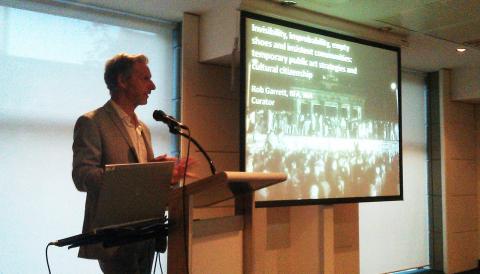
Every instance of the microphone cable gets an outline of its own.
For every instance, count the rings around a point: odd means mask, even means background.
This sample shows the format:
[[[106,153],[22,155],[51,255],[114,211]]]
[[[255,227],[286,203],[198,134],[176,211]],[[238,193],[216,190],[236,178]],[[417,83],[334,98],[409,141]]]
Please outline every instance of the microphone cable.
[[[157,273],[156,272],[156,266],[159,255],[158,253],[160,252],[155,252],[155,258],[154,263],[153,274]]]
[[[215,175],[216,171],[213,162],[206,153],[203,149],[191,136],[190,129],[186,126],[180,123],[170,116],[165,114],[162,110],[156,110],[153,114],[153,118],[158,121],[160,121],[168,125],[170,133],[179,135],[188,138],[187,147],[187,151],[185,163],[185,167],[183,175],[183,181],[180,185],[182,188],[181,193],[182,201],[183,225],[185,261],[186,273],[189,273],[188,235],[187,227],[188,219],[186,221],[186,188],[185,190],[188,165],[190,156],[190,152],[191,142],[193,142],[199,149],[201,153],[205,156],[209,163],[212,175]],[[188,133],[181,132],[182,129]]]
[[[48,273],[51,274],[51,271],[49,263],[48,254],[48,249],[51,245],[55,245],[51,242],[49,243],[48,243],[45,250],[46,262],[48,270]]]
[[[185,167],[183,176],[182,189],[182,198],[183,224],[184,242],[184,246],[186,270],[186,274],[189,274],[189,265],[188,240],[188,236],[187,225],[189,220],[187,219],[186,221],[186,216],[189,215],[185,213],[186,211],[186,181],[188,165],[190,154],[190,146],[191,144],[190,131],[191,130],[187,129],[188,142],[187,143],[187,152],[186,156]]]
[[[154,263],[154,267],[153,274],[157,273],[156,272],[157,260],[160,268],[161,274],[163,274],[163,270],[162,265],[160,258],[160,252],[156,252],[155,260]]]

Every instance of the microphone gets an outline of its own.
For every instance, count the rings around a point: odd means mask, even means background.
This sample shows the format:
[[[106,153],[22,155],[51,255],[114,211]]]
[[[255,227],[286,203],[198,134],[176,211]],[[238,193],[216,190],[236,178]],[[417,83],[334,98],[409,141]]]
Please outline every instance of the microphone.
[[[189,128],[185,125],[175,120],[175,118],[167,114],[161,110],[155,110],[153,113],[153,118],[157,121],[163,122],[163,123],[167,124],[172,134],[177,134],[186,138],[195,144],[200,151],[202,153],[209,163],[212,174],[213,175],[217,172],[213,162],[206,152],[202,147],[194,138],[190,136]],[[188,134],[181,132],[179,128],[187,129]]]
[[[170,128],[174,128],[179,127],[184,129],[188,129],[189,128],[185,125],[175,120],[175,118],[167,114],[161,110],[155,110],[153,113],[153,118],[157,121],[163,122],[163,123],[167,124]]]

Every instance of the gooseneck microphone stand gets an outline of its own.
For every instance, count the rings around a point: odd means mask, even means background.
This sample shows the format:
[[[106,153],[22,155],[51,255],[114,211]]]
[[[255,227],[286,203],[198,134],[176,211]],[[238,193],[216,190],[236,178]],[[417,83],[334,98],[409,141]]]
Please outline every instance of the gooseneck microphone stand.
[[[207,160],[209,164],[212,175],[215,175],[216,169],[213,162],[206,152],[196,140],[190,135],[190,131],[189,127],[177,121],[173,116],[167,115],[164,111],[160,110],[155,110],[153,113],[154,120],[162,122],[166,124],[169,128],[170,133],[175,134],[182,136],[186,138],[191,142],[193,142]],[[184,129],[189,133],[187,134],[180,130]],[[189,153],[188,152],[186,160],[188,164],[188,157]],[[189,148],[189,144],[188,147]]]
[[[158,110],[153,112],[153,116],[155,120],[160,121],[164,123],[168,126],[170,133],[179,135],[188,139],[189,141],[187,148],[186,169],[185,169],[183,178],[185,183],[186,174],[188,165],[190,149],[190,142],[193,142],[207,160],[209,164],[212,175],[215,175],[216,169],[212,160],[208,155],[201,145],[190,135],[190,130],[187,126],[180,123],[170,116],[166,115],[163,111]],[[185,186],[182,189],[182,197],[183,201],[182,204],[182,209],[184,213],[186,210],[185,199]],[[188,232],[185,226],[184,226],[183,234],[186,240]],[[186,255],[188,252],[188,246],[185,241],[184,249]],[[187,274],[189,273],[188,266],[188,255],[186,257],[186,266]],[[188,134],[182,131],[183,128]],[[185,217],[188,215],[184,215],[184,219]]]
[[[169,129],[170,133],[182,136],[186,138],[196,145],[195,146],[200,150],[200,151],[207,160],[209,164],[212,175],[216,175],[216,169],[213,162],[201,145],[189,134],[182,132],[180,127],[172,124],[168,124]],[[185,126],[187,130],[189,133],[189,128]]]

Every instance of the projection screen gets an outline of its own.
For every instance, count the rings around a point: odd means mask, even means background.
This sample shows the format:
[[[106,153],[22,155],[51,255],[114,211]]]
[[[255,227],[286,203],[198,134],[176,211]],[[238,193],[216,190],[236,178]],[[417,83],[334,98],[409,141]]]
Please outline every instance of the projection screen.
[[[403,199],[402,178],[400,84],[400,52],[399,48],[255,14],[242,12],[241,21],[241,79],[243,96],[241,100],[241,138],[240,159],[242,170],[260,172],[284,172],[289,176],[286,182],[257,191],[256,206],[270,206],[398,200]]]

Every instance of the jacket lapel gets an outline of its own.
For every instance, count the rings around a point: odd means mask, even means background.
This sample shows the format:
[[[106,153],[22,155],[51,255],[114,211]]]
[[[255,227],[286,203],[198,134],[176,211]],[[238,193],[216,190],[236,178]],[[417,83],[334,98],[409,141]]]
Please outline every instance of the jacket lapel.
[[[104,106],[109,116],[112,120],[124,139],[127,143],[135,157],[137,161],[138,162],[139,162],[139,158],[131,140],[128,134],[122,121],[113,107],[110,101],[108,101]]]

